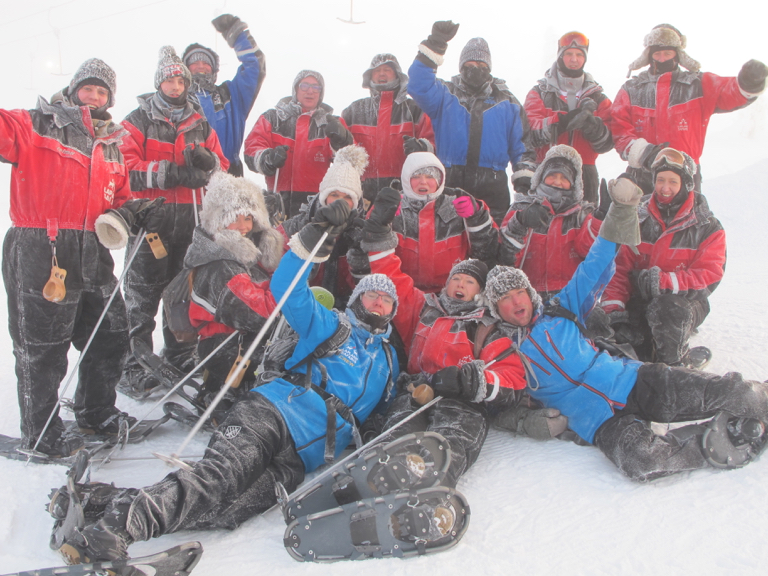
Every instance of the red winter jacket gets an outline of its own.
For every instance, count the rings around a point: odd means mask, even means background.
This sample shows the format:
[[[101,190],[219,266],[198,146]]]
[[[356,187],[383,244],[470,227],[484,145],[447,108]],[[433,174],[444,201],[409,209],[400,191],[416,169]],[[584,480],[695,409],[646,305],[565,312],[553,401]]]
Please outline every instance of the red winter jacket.
[[[65,229],[93,231],[96,218],[108,209],[122,205],[129,196],[128,177],[118,143],[127,133],[119,126],[110,122],[105,135],[96,138],[88,107],[69,106],[62,95],[57,95],[50,104],[41,97],[35,110],[0,110],[0,160],[12,164],[10,192],[10,218],[15,227],[48,228],[50,237],[58,229]]]
[[[479,326],[495,322],[486,308],[478,308],[459,316],[451,316],[441,307],[437,295],[425,293],[414,287],[413,280],[401,271],[399,258],[391,253],[380,258],[375,254],[370,255],[372,272],[386,274],[395,284],[398,297],[398,307],[393,322],[403,340],[408,356],[408,373],[413,374],[434,374],[441,369],[450,366],[461,366],[475,360],[482,360],[488,365],[511,346],[511,340],[495,330],[487,338],[477,359],[474,354],[474,339]],[[511,354],[483,370],[488,387],[486,403],[493,403],[493,408],[500,407],[512,399],[512,390],[521,390],[526,386],[524,369],[518,354]]]
[[[182,187],[166,188],[164,182],[168,164],[173,163],[182,166],[187,165],[183,151],[199,146],[207,148],[217,155],[222,170],[226,171],[229,167],[229,162],[224,156],[216,133],[204,117],[193,109],[189,109],[185,118],[176,126],[155,109],[152,104],[154,93],[138,96],[140,106],[128,115],[122,123],[128,133],[121,146],[130,174],[131,193],[134,198],[155,198],[161,196],[166,197],[166,203],[179,204],[193,204],[193,192],[190,188]],[[200,194],[196,194],[197,205],[201,203]]]
[[[561,213],[555,214],[549,202],[545,200],[542,204],[550,210],[554,215],[546,231],[529,229],[521,235],[510,234],[507,224],[522,207],[512,209],[505,217],[501,227],[501,243],[498,260],[499,264],[521,268],[527,275],[536,292],[558,292],[570,281],[578,266],[586,257],[599,231],[601,224],[582,203],[575,204]]]
[[[550,141],[551,130],[557,130],[556,124],[559,117],[568,113],[567,99],[558,89],[548,82],[553,70],[550,70],[527,95],[524,108],[531,126],[531,132],[537,155],[537,162],[541,163],[551,146],[557,144],[566,144],[578,150],[584,165],[594,165],[599,154],[607,152],[614,146],[610,133],[611,101],[603,92],[602,87],[595,82],[589,74],[585,74],[584,86],[579,99],[579,105],[586,99],[592,99],[598,105],[594,116],[600,118],[604,124],[600,131],[596,140],[591,142],[585,138],[581,130],[560,133],[555,142]]]
[[[698,164],[702,153],[708,124],[712,114],[736,110],[753,102],[756,96],[742,91],[735,77],[721,77],[711,73],[699,72],[695,73],[680,69],[659,75],[653,75],[645,71],[626,82],[617,95],[611,109],[613,138],[616,149],[625,160],[629,160],[629,149],[634,141],[641,138],[652,144],[669,142],[668,146],[687,153]]]
[[[723,276],[726,262],[726,244],[725,233],[720,222],[712,214],[704,196],[692,191],[669,225],[665,225],[654,196],[640,207],[641,231],[641,244],[637,247],[640,255],[636,255],[626,246],[622,246],[616,258],[616,271],[602,298],[602,306],[608,312],[623,308],[632,295],[633,289],[629,274],[633,270],[641,270],[657,266],[661,269],[660,282],[661,293],[681,294],[690,299],[705,299],[715,290]]]

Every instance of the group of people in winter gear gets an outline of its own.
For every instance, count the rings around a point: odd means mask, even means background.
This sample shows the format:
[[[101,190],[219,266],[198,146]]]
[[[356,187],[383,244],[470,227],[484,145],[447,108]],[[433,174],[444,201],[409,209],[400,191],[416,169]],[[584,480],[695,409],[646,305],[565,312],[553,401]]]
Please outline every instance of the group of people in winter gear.
[[[450,490],[478,457],[490,425],[540,439],[557,438],[596,445],[626,476],[643,481],[724,462],[701,449],[707,432],[726,438],[718,446],[762,448],[768,415],[768,386],[731,373],[721,377],[697,371],[712,355],[687,343],[709,312],[708,296],[723,278],[726,234],[701,193],[699,159],[709,115],[749,105],[764,88],[768,67],[753,59],[733,79],[703,73],[685,51],[685,37],[666,23],[653,29],[632,69],[650,68],[627,82],[613,104],[585,68],[590,41],[575,31],[558,41],[557,59],[520,105],[502,80],[493,76],[490,48],[483,38],[472,38],[461,51],[459,75],[445,82],[436,75],[459,24],[436,21],[405,75],[393,54],[377,54],[362,77],[371,97],[355,101],[337,117],[324,101],[325,81],[319,71],[301,70],[292,83],[292,93],[259,117],[247,138],[243,127],[266,75],[263,55],[242,19],[224,14],[212,21],[242,63],[234,79],[216,86],[220,58],[210,48],[192,43],[179,58],[171,46],[162,47],[152,91],[119,126],[108,115],[116,90],[115,72],[99,59],[86,60],[64,90],[32,111],[0,111],[0,159],[12,163],[11,227],[5,239],[3,261],[25,447],[64,457],[83,447],[82,437],[68,430],[58,414],[57,393],[70,343],[83,352],[74,404],[77,425],[84,431],[116,433],[121,421],[136,422],[115,407],[116,389],[141,398],[161,384],[133,356],[128,343],[137,338],[150,347],[162,291],[180,274],[189,279],[189,319],[198,341],[179,342],[164,321],[164,358],[186,373],[236,331],[237,335],[207,364],[197,407],[209,405],[284,295],[282,313],[292,332],[284,341],[258,346],[249,368],[216,412],[217,427],[203,459],[148,488],[109,489],[98,512],[68,537],[62,550],[72,562],[125,558],[129,544],[179,530],[235,526],[275,504],[276,488],[293,491],[308,473],[336,458],[367,429],[376,435],[404,421],[390,437],[437,432],[452,456],[439,481]],[[600,183],[594,160],[615,146],[630,166],[618,179]],[[728,428],[684,427],[656,436],[648,422],[678,423],[717,417],[725,412]],[[121,296],[109,250],[126,248],[124,300]],[[336,309],[328,310],[315,299],[309,284],[322,285],[336,297]],[[244,165],[265,177],[269,192],[244,178],[239,153],[244,144]],[[278,348],[286,354],[259,374],[253,369]],[[56,273],[66,292],[43,288]],[[435,533],[436,542],[451,534],[450,526]],[[424,393],[439,400],[423,410]],[[513,203],[505,170],[511,163]],[[67,195],[50,194],[66,181]]]

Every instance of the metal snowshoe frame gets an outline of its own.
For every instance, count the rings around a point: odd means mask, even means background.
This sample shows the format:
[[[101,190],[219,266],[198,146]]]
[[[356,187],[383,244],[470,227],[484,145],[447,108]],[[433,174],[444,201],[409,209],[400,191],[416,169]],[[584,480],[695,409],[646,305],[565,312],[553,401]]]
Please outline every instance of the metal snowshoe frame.
[[[720,412],[705,425],[705,430],[701,439],[702,451],[707,462],[715,468],[728,469],[740,468],[746,465],[757,457],[765,447],[767,440],[763,424],[763,432],[758,438],[736,437],[729,429],[729,421],[739,418],[727,412]]]

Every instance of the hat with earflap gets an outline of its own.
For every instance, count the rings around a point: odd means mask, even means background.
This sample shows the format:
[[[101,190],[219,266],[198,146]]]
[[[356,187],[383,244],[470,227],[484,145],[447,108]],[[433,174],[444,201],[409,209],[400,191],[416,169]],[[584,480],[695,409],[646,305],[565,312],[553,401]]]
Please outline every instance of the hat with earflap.
[[[180,75],[184,80],[186,87],[190,85],[192,76],[189,70],[178,56],[175,50],[172,46],[163,46],[159,52],[158,66],[155,75],[154,84],[156,89],[159,90],[162,83],[167,80]]]
[[[227,173],[219,171],[214,173],[207,186],[207,191],[203,199],[200,217],[200,225],[216,242],[236,254],[241,261],[259,261],[268,269],[276,268],[282,254],[283,238],[279,231],[275,230],[270,224],[262,189],[255,183],[245,178],[238,178]],[[250,234],[255,240],[243,239],[237,231],[227,229],[240,215],[253,217],[253,229]],[[255,253],[248,248],[248,243],[255,249]],[[240,240],[246,240],[244,245]]]
[[[699,62],[691,58],[684,50],[687,44],[687,39],[678,29],[669,24],[661,24],[654,27],[644,38],[644,50],[640,57],[630,64],[627,76],[628,78],[632,71],[640,69],[651,64],[651,58],[653,53],[660,49],[674,49],[677,54],[677,58],[680,65],[692,72],[698,72],[701,66]]]
[[[497,302],[510,291],[522,288],[526,289],[535,311],[542,305],[542,300],[540,296],[532,286],[525,272],[519,269],[507,266],[497,265],[488,273],[484,295],[492,316],[499,319],[502,319],[498,313]]]
[[[340,149],[336,152],[333,162],[327,170],[319,186],[318,201],[321,205],[325,205],[328,195],[335,191],[341,192],[353,199],[353,206],[357,206],[363,195],[361,184],[361,178],[368,164],[368,154],[362,146],[351,145]]]

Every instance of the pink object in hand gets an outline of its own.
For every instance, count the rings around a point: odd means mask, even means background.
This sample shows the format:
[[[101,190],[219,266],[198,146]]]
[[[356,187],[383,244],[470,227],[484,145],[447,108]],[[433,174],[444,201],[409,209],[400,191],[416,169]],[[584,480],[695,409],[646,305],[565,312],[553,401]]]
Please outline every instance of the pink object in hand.
[[[465,218],[470,217],[475,214],[476,210],[476,206],[474,200],[469,196],[461,196],[453,200],[454,205],[457,213],[460,217]]]

